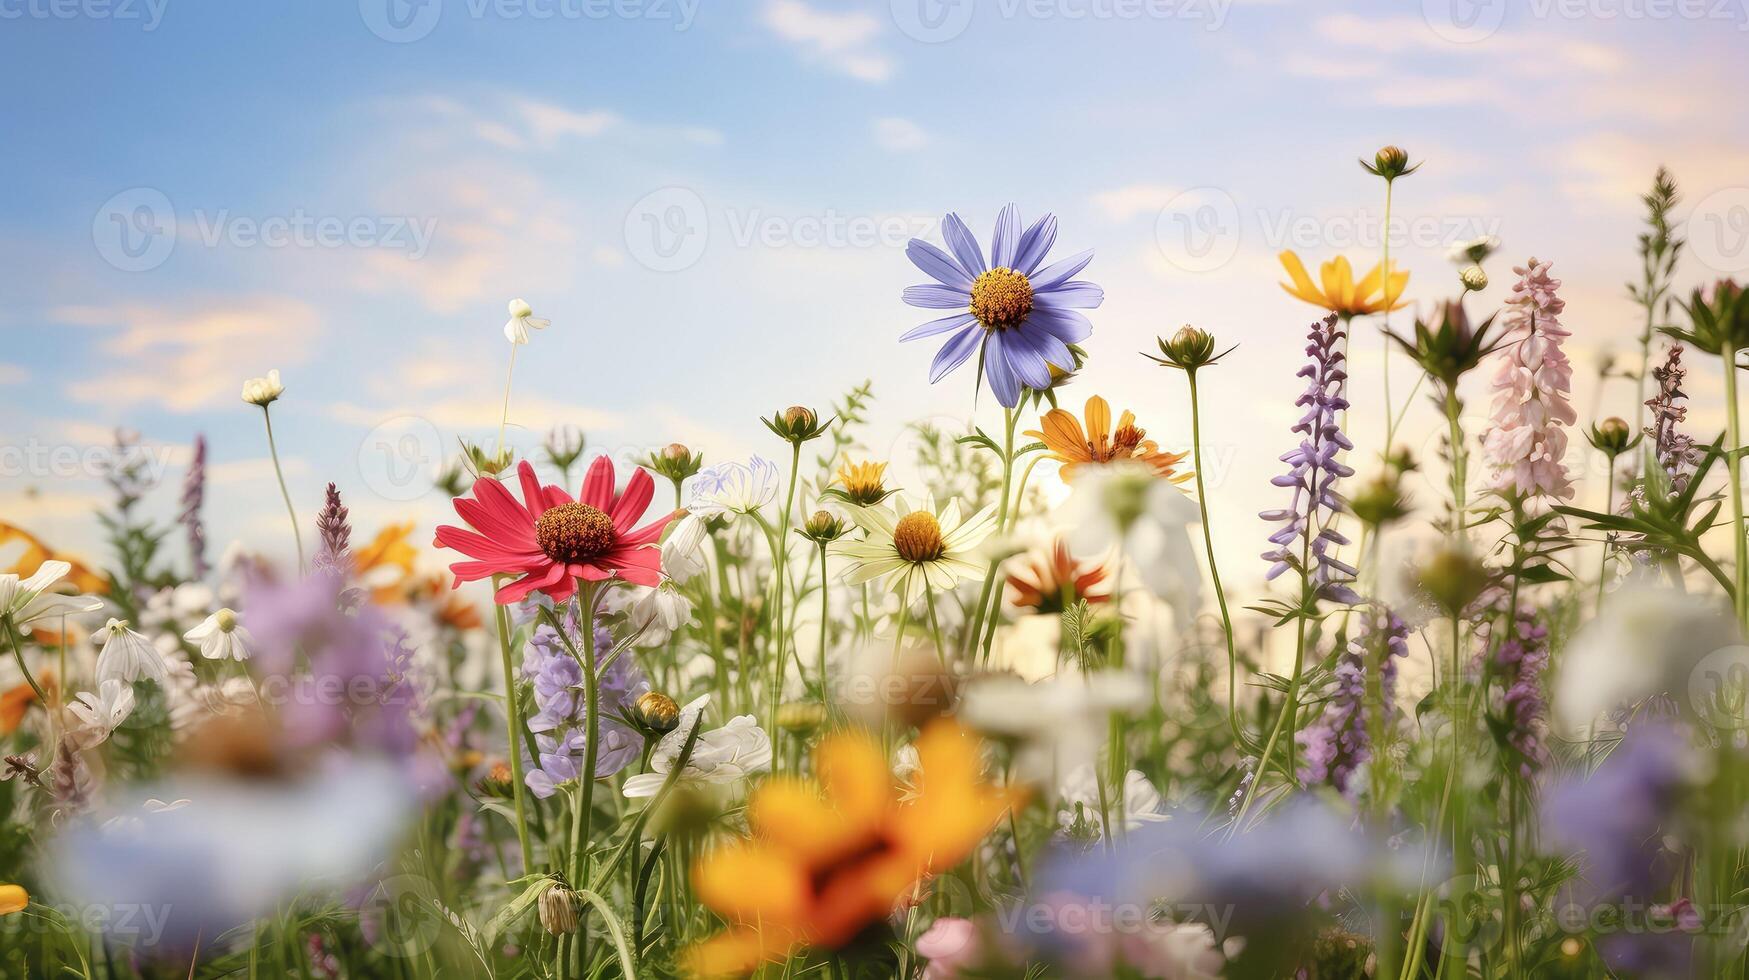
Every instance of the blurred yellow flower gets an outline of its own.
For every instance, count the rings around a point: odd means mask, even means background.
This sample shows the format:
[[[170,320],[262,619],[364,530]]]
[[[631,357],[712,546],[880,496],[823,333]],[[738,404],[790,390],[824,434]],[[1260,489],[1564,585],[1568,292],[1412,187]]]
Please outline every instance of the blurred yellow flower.
[[[843,732],[826,737],[815,750],[816,783],[789,776],[768,778],[749,799],[748,820],[753,835],[714,849],[695,864],[693,876],[697,899],[729,921],[731,927],[691,947],[684,956],[690,974],[709,977],[744,974],[767,962],[779,962],[804,946],[835,950],[852,940],[870,923],[885,918],[927,876],[952,868],[965,858],[1020,796],[1016,791],[989,785],[982,776],[978,741],[952,721],[938,721],[927,727],[914,744],[920,766],[915,797],[901,803],[879,741],[863,733]]]
[[[1388,306],[1393,310],[1406,305],[1401,298],[1409,277],[1406,271],[1396,271],[1393,263],[1388,285],[1384,284],[1384,267],[1382,261],[1357,283],[1347,257],[1340,256],[1319,266],[1321,285],[1314,284],[1297,254],[1291,250],[1283,250],[1278,257],[1293,282],[1280,284],[1289,294],[1318,307],[1336,313],[1345,319],[1384,311]]]
[[[0,884],[0,915],[9,915],[23,910],[29,905],[29,895],[23,887],[15,884]]]

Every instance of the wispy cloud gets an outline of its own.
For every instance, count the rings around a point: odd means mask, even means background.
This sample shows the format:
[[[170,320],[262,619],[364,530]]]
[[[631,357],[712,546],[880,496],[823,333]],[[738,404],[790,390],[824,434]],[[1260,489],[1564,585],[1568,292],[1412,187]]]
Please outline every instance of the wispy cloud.
[[[877,144],[884,149],[893,152],[908,152],[918,150],[927,145],[928,137],[924,130],[916,123],[908,119],[897,117],[888,117],[875,120],[873,124],[874,137]]]
[[[1158,213],[1180,193],[1179,189],[1160,184],[1138,183],[1095,194],[1092,199],[1095,206],[1114,221],[1125,221],[1142,214]]]
[[[767,0],[761,12],[764,24],[778,36],[800,48],[805,59],[863,81],[882,82],[891,77],[893,66],[891,59],[873,43],[881,29],[881,21],[867,12],[836,12],[817,9],[802,0]]]

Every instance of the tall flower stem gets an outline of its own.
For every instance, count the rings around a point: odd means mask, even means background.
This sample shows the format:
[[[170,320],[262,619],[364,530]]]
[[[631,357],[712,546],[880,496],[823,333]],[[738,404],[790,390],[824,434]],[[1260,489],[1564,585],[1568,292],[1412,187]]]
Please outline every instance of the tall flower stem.
[[[277,451],[269,407],[264,404],[262,408],[268,444],[278,483],[292,527],[298,557],[300,573],[305,569],[305,556],[301,536],[301,529],[295,514]]]
[[[1741,461],[1736,451],[1742,446],[1736,375],[1736,347],[1728,342],[1722,350],[1727,413],[1726,454],[1725,458],[1729,485],[1728,491],[1731,507],[1735,564],[1734,574],[1735,590],[1735,610],[1739,623],[1749,624],[1749,542],[1745,538],[1745,526],[1740,477]]]
[[[501,412],[500,424],[494,448],[494,459],[499,458],[502,454],[514,373],[517,351],[520,345],[512,344],[506,378],[506,382]]]
[[[821,623],[817,667],[822,703],[829,702],[827,673],[828,635],[829,617],[827,559],[827,544],[822,540],[819,544],[821,580],[820,592],[821,600]]]
[[[1200,410],[1195,368],[1186,368],[1191,408],[1193,462],[1201,522],[1212,582],[1220,613],[1229,662],[1229,686],[1228,711],[1230,723],[1236,739],[1242,744],[1245,740],[1236,709],[1236,686],[1238,671],[1236,640],[1226,598],[1222,585],[1213,541],[1200,446]]]
[[[974,650],[979,651],[979,664],[987,661],[993,635],[994,620],[1000,611],[991,608],[993,590],[999,603],[1000,593],[994,588],[1001,561],[993,560],[990,564],[981,590],[971,626],[966,635],[966,658],[968,663]],[[1013,445],[1018,416],[1014,409],[1004,408],[1004,441],[1002,457],[1003,476],[999,500],[997,534],[1006,531],[1009,521],[1008,507],[1012,485],[1014,456]],[[984,630],[987,617],[991,620],[991,629]],[[980,634],[984,637],[980,644]]]
[[[1270,735],[1264,746],[1249,792],[1246,793],[1229,831],[1229,837],[1237,834],[1249,809],[1262,788],[1275,747],[1286,726],[1292,739],[1292,727],[1297,721],[1297,705],[1303,674],[1306,645],[1307,618],[1303,612],[1298,618],[1294,665],[1287,693]],[[1308,601],[1313,589],[1309,567],[1311,537],[1308,533],[1302,546],[1302,558],[1300,570],[1302,601]],[[1286,769],[1287,778],[1291,782],[1294,778],[1290,740],[1290,754]]]
[[[494,607],[505,687],[505,708],[508,750],[512,780],[512,790],[518,842],[524,874],[532,873],[534,867],[526,811],[522,742],[523,724],[517,690],[517,683],[511,648],[511,632],[508,613],[504,606],[494,602]],[[499,586],[499,578],[494,578],[494,591]]]
[[[1395,425],[1393,418],[1390,376],[1390,358],[1392,343],[1389,333],[1391,297],[1390,290],[1391,275],[1390,258],[1390,225],[1394,180],[1387,176],[1381,242],[1381,265],[1383,277],[1383,302],[1381,334],[1383,345],[1381,374],[1383,383],[1384,413],[1386,424],[1384,451],[1390,453],[1393,447]]]
[[[772,643],[774,651],[772,673],[773,686],[770,697],[770,732],[777,732],[777,715],[782,699],[788,632],[784,615],[786,593],[787,548],[793,501],[798,477],[801,443],[795,440],[792,444],[792,464],[779,525],[772,537],[775,594],[773,615],[771,619],[773,634]]]
[[[1597,612],[1601,616],[1603,606],[1610,548],[1614,537],[1613,532],[1605,531],[1599,562],[1599,574],[1597,586]],[[1604,514],[1614,514],[1614,479],[1617,454],[1608,452],[1605,483],[1606,499]]]
[[[27,666],[22,653],[22,646],[15,627],[10,617],[0,619],[0,629],[5,633],[17,666],[44,710],[49,710],[51,702]]]

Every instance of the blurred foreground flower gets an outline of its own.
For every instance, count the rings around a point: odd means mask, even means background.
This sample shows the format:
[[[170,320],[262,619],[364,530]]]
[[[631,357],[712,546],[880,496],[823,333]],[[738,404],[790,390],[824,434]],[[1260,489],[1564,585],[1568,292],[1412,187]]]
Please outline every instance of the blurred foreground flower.
[[[850,731],[829,736],[815,749],[816,784],[791,777],[774,777],[761,786],[748,803],[748,822],[753,835],[703,855],[692,871],[698,899],[731,922],[730,928],[690,948],[685,955],[690,971],[708,977],[746,973],[764,962],[779,962],[801,947],[835,949],[854,939],[865,927],[886,917],[922,878],[952,868],[965,858],[1018,797],[1011,791],[989,786],[982,777],[978,743],[949,721],[929,726],[915,742],[921,767],[919,792],[910,802],[900,803],[878,740]]]
[[[28,907],[30,899],[26,890],[21,886],[14,884],[2,884],[0,888],[0,915],[10,915],[21,911]]]
[[[1017,208],[1009,203],[998,215],[988,266],[978,242],[960,218],[951,212],[943,220],[943,233],[951,254],[920,239],[911,239],[906,251],[912,262],[938,282],[906,288],[902,297],[909,306],[960,311],[924,324],[901,335],[901,342],[952,332],[930,369],[930,382],[934,384],[978,352],[983,372],[999,402],[1008,409],[1019,405],[1022,386],[1043,392],[1052,386],[1051,367],[1070,373],[1079,368],[1068,346],[1084,340],[1091,334],[1091,322],[1077,310],[1099,307],[1104,289],[1092,283],[1073,279],[1093,258],[1090,250],[1040,269],[1056,237],[1056,217],[1048,214],[1023,230]]]

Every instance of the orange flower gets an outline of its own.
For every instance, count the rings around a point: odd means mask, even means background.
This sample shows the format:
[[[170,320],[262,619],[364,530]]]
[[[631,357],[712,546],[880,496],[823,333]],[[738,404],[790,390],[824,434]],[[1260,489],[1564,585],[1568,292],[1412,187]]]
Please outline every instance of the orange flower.
[[[1079,600],[1100,604],[1109,600],[1108,592],[1099,588],[1109,573],[1106,568],[1096,563],[1084,563],[1071,556],[1064,541],[1058,539],[1047,556],[1032,555],[1028,557],[1026,571],[1031,573],[1030,578],[1018,574],[1008,575],[1007,583],[1016,593],[1012,603],[1017,607],[1030,608],[1040,613],[1060,613]]]
[[[1295,297],[1348,319],[1354,316],[1380,312],[1388,308],[1394,310],[1406,305],[1401,298],[1409,277],[1408,272],[1396,272],[1394,262],[1388,285],[1384,284],[1384,268],[1382,262],[1374,266],[1365,278],[1356,283],[1351,265],[1346,257],[1340,256],[1320,266],[1321,289],[1314,284],[1297,254],[1285,249],[1278,257],[1292,280],[1292,284],[1282,283],[1282,288]]]
[[[0,736],[8,736],[17,730],[30,706],[37,702],[36,694],[27,681],[0,693]],[[55,675],[48,670],[37,676],[45,694],[58,701],[57,685]]]
[[[1121,415],[1116,430],[1112,430],[1109,404],[1101,397],[1093,396],[1085,403],[1086,430],[1071,412],[1058,408],[1053,409],[1041,419],[1041,429],[1024,433],[1045,442],[1050,457],[1060,462],[1062,479],[1072,482],[1079,467],[1086,464],[1102,464],[1120,460],[1138,460],[1154,468],[1158,475],[1177,483],[1193,477],[1191,472],[1177,473],[1174,468],[1187,457],[1187,453],[1162,453],[1154,441],[1146,439],[1146,431],[1135,424],[1135,415],[1126,409]]]
[[[35,572],[44,561],[53,559],[67,562],[72,568],[64,580],[78,593],[100,595],[108,593],[110,584],[108,577],[95,571],[69,556],[58,553],[36,537],[16,526],[0,521],[0,554],[10,553],[9,545],[20,544],[22,549],[8,566],[0,567],[0,574],[17,574],[24,578]]]
[[[353,551],[354,568],[360,579],[372,588],[373,599],[380,604],[390,604],[404,601],[407,597],[403,588],[405,582],[413,573],[417,549],[407,541],[415,528],[414,522],[387,525],[367,544]]]
[[[933,722],[915,741],[921,772],[915,798],[901,803],[879,742],[863,733],[840,732],[824,739],[814,753],[817,784],[792,777],[773,777],[761,785],[750,799],[747,817],[754,836],[723,845],[701,858],[692,872],[697,899],[729,921],[729,928],[691,947],[684,956],[689,973],[710,977],[746,974],[765,962],[779,962],[801,947],[838,948],[852,940],[865,926],[886,916],[926,877],[959,864],[1019,797],[1014,791],[990,786],[982,777],[978,742],[952,721]]]

